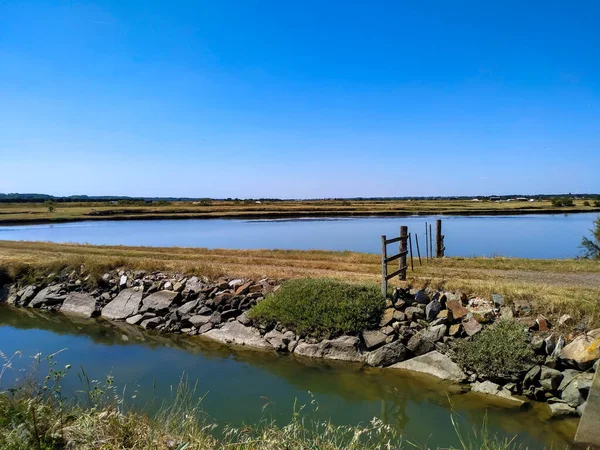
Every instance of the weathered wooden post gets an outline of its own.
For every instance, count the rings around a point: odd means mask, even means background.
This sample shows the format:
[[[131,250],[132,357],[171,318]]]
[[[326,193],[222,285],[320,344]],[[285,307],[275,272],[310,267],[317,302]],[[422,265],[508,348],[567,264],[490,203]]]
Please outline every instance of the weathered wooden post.
[[[426,221],[425,224],[425,240],[426,258],[427,262],[429,259],[429,249],[428,230],[428,225]]]
[[[408,237],[409,249],[410,258],[411,266],[411,271],[414,271],[413,257],[412,242],[412,233],[409,233]]]
[[[387,298],[387,252],[386,235],[381,235],[382,245],[382,284],[381,282],[382,295]]]
[[[416,244],[418,257],[419,261],[419,265],[422,266],[420,251],[418,238],[418,234],[415,234]]]
[[[433,259],[433,241],[432,226],[433,225],[429,224],[429,250],[430,258]]]
[[[442,221],[443,220],[440,219],[436,220],[436,258],[440,258],[444,256],[444,237],[442,234]]]
[[[400,263],[399,261],[400,279],[402,280],[406,280],[407,264],[407,258],[408,250],[407,246],[408,236],[408,226],[400,226],[400,248],[399,246],[400,253]]]

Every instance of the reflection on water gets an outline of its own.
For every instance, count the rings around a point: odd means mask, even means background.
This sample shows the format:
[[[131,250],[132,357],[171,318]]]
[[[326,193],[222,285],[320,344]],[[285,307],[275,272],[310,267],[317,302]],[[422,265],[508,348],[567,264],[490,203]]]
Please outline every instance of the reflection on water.
[[[430,447],[458,445],[450,419],[450,412],[455,411],[464,427],[481,428],[486,412],[489,430],[507,435],[518,434],[531,449],[547,445],[565,445],[574,433],[575,421],[550,422],[544,404],[527,411],[511,409],[491,403],[472,393],[464,394],[455,386],[422,376],[411,376],[391,370],[372,369],[353,364],[320,361],[240,348],[233,349],[198,337],[168,336],[145,332],[128,324],[75,318],[28,309],[0,308],[0,348],[6,355],[20,349],[24,355],[48,354],[63,348],[69,349],[57,356],[60,363],[84,368],[90,378],[101,379],[110,371],[128,396],[137,390],[136,402],[157,404],[169,398],[172,386],[177,384],[183,372],[193,382],[198,381],[198,390],[204,397],[203,405],[209,415],[220,422],[238,423],[258,421],[262,416],[262,406],[268,402],[267,412],[281,424],[290,419],[294,400],[298,398],[298,404],[310,404],[310,391],[318,403],[317,418],[331,418],[335,424],[355,424],[367,421],[376,416],[400,428],[411,441],[427,442]],[[74,392],[82,388],[77,376],[70,374],[65,381],[65,390]],[[21,358],[12,373],[17,374],[29,365],[27,358]]]
[[[439,217],[412,216],[408,217],[383,217],[253,220],[214,219],[208,220],[101,221],[79,222],[49,225],[0,226],[0,240],[21,240],[86,243],[104,245],[165,246],[247,249],[313,249],[341,251],[345,250],[374,253],[380,252],[380,236],[384,234],[391,236],[398,234],[400,225],[407,225],[412,234],[419,234],[419,241],[424,242],[425,222],[433,223]],[[587,234],[598,214],[585,213],[566,215],[486,216],[469,217],[461,216],[443,217],[446,251],[447,256],[499,256],[538,258],[572,258],[580,253],[579,245],[583,235]]]

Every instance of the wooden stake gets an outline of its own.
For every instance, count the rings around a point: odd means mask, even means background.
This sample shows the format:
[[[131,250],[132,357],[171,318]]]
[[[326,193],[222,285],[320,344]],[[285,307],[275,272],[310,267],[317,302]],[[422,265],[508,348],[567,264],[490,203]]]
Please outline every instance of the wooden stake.
[[[409,239],[409,249],[410,255],[411,269],[414,273],[413,257],[412,244],[412,235],[410,232],[408,237]]]
[[[387,254],[386,235],[381,235],[382,247],[382,282],[381,284],[382,294],[386,299],[387,297]]]
[[[400,251],[401,257],[400,255],[399,269],[403,271],[400,274],[400,280],[406,280],[407,257],[406,253],[407,253],[408,230],[408,226],[400,226]]]
[[[425,242],[426,246],[426,256],[427,262],[429,259],[429,248],[428,241],[429,243],[428,236],[428,225],[426,221],[425,223],[425,232],[426,238]]]
[[[429,224],[429,250],[430,258],[433,259],[433,247],[432,230],[432,226],[433,225]]]
[[[415,234],[415,237],[417,250],[419,262],[419,265],[422,266],[420,251],[418,238],[418,234]]]
[[[440,258],[443,257],[443,244],[442,227],[442,223],[441,219],[437,219],[439,220],[436,220],[436,258]]]

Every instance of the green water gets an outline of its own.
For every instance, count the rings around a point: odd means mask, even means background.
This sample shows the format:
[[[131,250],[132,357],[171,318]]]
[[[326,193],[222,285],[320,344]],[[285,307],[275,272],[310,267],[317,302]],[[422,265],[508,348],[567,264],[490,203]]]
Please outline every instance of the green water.
[[[549,420],[545,405],[536,405],[528,411],[517,410],[494,404],[475,394],[458,394],[456,387],[424,376],[408,376],[393,370],[372,369],[350,364],[299,359],[293,356],[242,349],[232,349],[197,337],[167,336],[147,333],[123,323],[112,324],[104,321],[79,319],[27,309],[17,309],[0,305],[0,350],[7,356],[20,349],[24,355],[14,360],[13,368],[6,373],[2,382],[3,389],[22,376],[32,364],[31,356],[39,352],[49,354],[65,348],[57,357],[59,365],[71,364],[72,368],[64,383],[67,392],[75,393],[83,387],[75,372],[82,366],[91,379],[101,379],[110,372],[129,403],[155,406],[170,398],[172,389],[184,373],[192,384],[196,382],[198,395],[204,396],[203,405],[209,416],[221,423],[254,423],[266,416],[284,425],[290,419],[294,402],[307,405],[306,411],[314,410],[313,397],[319,409],[312,414],[321,419],[330,419],[336,424],[350,425],[367,422],[373,417],[378,417],[402,430],[407,439],[433,447],[459,445],[450,419],[451,411],[455,411],[465,431],[472,428],[479,430],[486,418],[490,432],[506,436],[519,435],[519,440],[532,449],[546,446],[563,447],[572,439],[577,421],[573,420],[554,422]]]

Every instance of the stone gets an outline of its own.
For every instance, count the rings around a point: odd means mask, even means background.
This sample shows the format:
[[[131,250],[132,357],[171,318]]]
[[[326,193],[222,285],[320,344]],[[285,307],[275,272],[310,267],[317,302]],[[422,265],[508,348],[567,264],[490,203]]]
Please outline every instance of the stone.
[[[272,330],[265,334],[264,338],[278,351],[283,351],[287,350],[287,344],[289,342],[284,342],[284,334],[281,332],[276,330]]]
[[[447,329],[446,325],[439,325],[422,331],[411,337],[407,345],[407,347],[411,352],[417,356],[427,353],[435,349],[435,343],[441,340],[445,334]]]
[[[494,319],[495,314],[492,308],[480,308],[472,311],[472,318],[478,322],[482,324],[486,324],[492,322]]]
[[[559,358],[567,361],[582,370],[586,370],[593,366],[594,362],[600,358],[600,329],[596,329],[579,336],[563,348]]]
[[[198,328],[200,326],[210,322],[211,316],[203,315],[193,315],[195,316],[191,316],[188,320],[192,325]]]
[[[426,320],[431,321],[435,319],[440,312],[442,308],[442,304],[438,301],[432,301],[426,305],[425,316]]]
[[[143,315],[141,314],[137,314],[135,315],[130,317],[125,320],[127,324],[135,325],[142,321],[143,317]]]
[[[514,306],[519,316],[530,314],[532,310],[531,304],[528,301],[524,300],[514,300]]]
[[[365,344],[367,350],[373,350],[385,344],[385,342],[387,335],[378,330],[368,330],[362,332],[362,337]]]
[[[447,309],[443,309],[437,314],[436,319],[446,319],[447,323],[448,322],[454,321],[453,320],[452,312],[451,311]]]
[[[460,324],[453,324],[455,325],[451,325],[449,329],[449,335],[453,337],[458,337],[461,333],[462,329],[462,325]]]
[[[502,401],[510,402],[518,406],[524,406],[527,402],[512,396],[512,395],[509,389],[504,388],[499,385],[488,380],[482,382],[476,382],[471,385],[471,391],[482,394],[493,396],[497,398]]]
[[[574,320],[571,316],[567,314],[563,314],[558,320],[558,324],[562,326],[569,326],[574,324]]]
[[[451,311],[453,316],[454,320],[460,320],[469,314],[469,310],[462,305],[460,301],[454,300],[449,300],[446,304],[447,309]]]
[[[198,310],[197,314],[202,315],[210,315],[214,312],[213,311],[210,307],[204,306]]]
[[[526,374],[523,380],[523,387],[525,388],[536,385],[540,377],[541,373],[541,367],[537,365],[533,367],[532,367]]]
[[[234,321],[225,323],[221,328],[214,328],[203,334],[203,336],[212,340],[226,344],[238,345],[262,349],[272,349],[273,347],[261,336],[259,331],[250,327],[247,327],[235,320]]]
[[[169,309],[179,297],[180,295],[178,292],[163,290],[154,293],[143,299],[142,306],[140,310],[141,311],[163,312]]]
[[[547,318],[541,315],[539,315],[536,320],[536,322],[538,326],[538,330],[543,332],[544,331],[548,331],[551,327],[551,325]]]
[[[511,320],[514,319],[514,312],[512,307],[508,306],[504,306],[500,308],[500,316],[505,319]]]
[[[198,300],[193,300],[185,303],[176,310],[182,315],[187,315],[189,314],[198,306],[199,302]]]
[[[96,313],[96,299],[90,295],[85,293],[77,293],[73,292],[68,294],[61,306],[60,311],[65,314],[85,317],[90,318]]]
[[[459,366],[455,363],[447,356],[437,351],[433,351],[426,354],[389,366],[394,369],[399,369],[422,373],[446,380],[459,383],[465,380],[466,376]]]
[[[417,291],[414,297],[414,301],[419,304],[425,305],[429,303],[430,299],[426,292],[424,290],[421,290]]]
[[[201,292],[204,288],[205,287],[203,283],[196,277],[195,276],[188,279],[185,284],[185,289],[194,294]]]
[[[478,333],[482,330],[482,325],[474,319],[470,318],[468,321],[463,323],[463,327],[465,332],[468,336],[472,336]]]
[[[249,281],[236,288],[234,294],[237,295],[243,295],[247,294],[249,290],[253,283],[254,282]]]
[[[553,403],[548,405],[552,418],[560,418],[578,415],[576,409],[570,406],[565,403]]]
[[[366,363],[371,366],[384,367],[403,361],[408,358],[408,349],[399,341],[394,341],[383,346],[367,355]]]
[[[210,322],[204,324],[198,328],[198,334],[203,334],[209,331],[214,328],[214,325]]]
[[[396,310],[393,315],[394,320],[401,322],[406,320],[406,314],[400,311]]]
[[[248,316],[248,314],[247,312],[243,312],[240,316],[237,317],[237,321],[246,326],[250,325],[252,321]]]
[[[126,289],[122,291],[102,309],[101,316],[106,319],[113,320],[122,320],[137,313],[140,307],[142,300],[142,292],[132,289]]]
[[[121,289],[122,290],[127,288],[127,284],[128,278],[125,274],[120,277],[119,285],[119,289]]]
[[[397,311],[393,308],[389,308],[385,310],[380,322],[379,327],[384,327],[392,323],[394,319],[394,313]]]
[[[222,316],[219,312],[215,311],[210,317],[210,322],[212,322],[214,324],[220,324],[222,321]]]
[[[492,301],[495,307],[500,307],[504,306],[505,301],[503,296],[499,294],[492,294]]]
[[[410,306],[405,309],[405,313],[407,320],[411,320],[411,321],[424,318],[424,312],[419,308],[415,306]]]
[[[162,320],[162,318],[158,317],[154,317],[142,321],[140,325],[141,325],[142,328],[147,329],[154,329],[159,325],[161,324]]]
[[[557,391],[563,378],[562,372],[542,365],[540,376],[539,383],[545,390],[555,392],[553,391]]]
[[[54,286],[49,286],[43,289],[29,302],[28,307],[38,308],[42,306],[52,306],[60,304],[64,301],[66,297],[66,293],[64,291],[63,285],[52,285]]]
[[[34,285],[30,285],[18,292],[19,299],[19,303],[24,306],[27,306],[31,300],[35,297],[37,290],[37,286]]]
[[[365,358],[360,349],[360,339],[352,336],[343,336],[339,338],[331,340],[324,340],[318,343],[312,344],[304,342],[299,342],[293,351],[295,355],[313,358],[321,358],[334,360],[338,360],[362,362]]]

